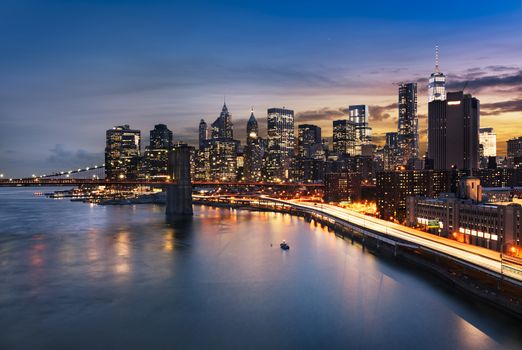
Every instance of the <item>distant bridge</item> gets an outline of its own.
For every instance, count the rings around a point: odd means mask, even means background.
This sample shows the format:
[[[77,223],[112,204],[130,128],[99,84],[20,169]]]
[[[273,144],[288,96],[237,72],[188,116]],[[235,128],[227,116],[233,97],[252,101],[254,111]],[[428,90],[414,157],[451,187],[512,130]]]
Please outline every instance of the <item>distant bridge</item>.
[[[0,179],[0,186],[6,187],[29,186],[68,186],[91,185],[134,185],[157,186],[164,186],[177,183],[175,181],[157,180],[125,180],[115,180],[91,178],[54,178],[47,176],[45,177],[40,177],[17,179]],[[234,182],[192,181],[193,187],[260,187],[293,188],[297,187],[316,188],[323,188],[323,184],[311,183],[296,183],[274,182],[242,182],[238,181]]]

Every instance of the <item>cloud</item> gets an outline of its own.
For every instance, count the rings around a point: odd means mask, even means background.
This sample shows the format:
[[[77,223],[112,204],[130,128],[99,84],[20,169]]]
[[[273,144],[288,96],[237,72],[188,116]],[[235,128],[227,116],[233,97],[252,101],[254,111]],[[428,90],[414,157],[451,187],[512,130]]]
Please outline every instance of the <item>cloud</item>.
[[[81,149],[74,151],[66,149],[63,144],[56,144],[53,148],[49,150],[50,154],[45,161],[52,167],[56,167],[55,171],[64,170],[66,168],[91,166],[103,163],[104,155],[103,153],[92,153],[85,150]]]
[[[382,121],[390,119],[391,115],[389,112],[391,110],[397,109],[398,105],[397,103],[393,103],[385,106],[374,105],[370,105],[369,107],[370,121],[375,122]]]
[[[386,140],[386,136],[385,134],[375,133],[372,136],[372,142],[378,145],[384,145],[384,144]]]
[[[481,104],[481,115],[499,115],[504,113],[515,112],[522,112],[522,99],[517,99],[515,100],[511,100],[491,103],[487,103]]]
[[[336,109],[333,109],[326,107],[320,109],[314,110],[310,110],[302,112],[297,113],[296,118],[297,123],[310,122],[315,122],[328,121],[344,117],[347,115],[346,109],[341,107]]]
[[[473,90],[477,91],[488,88],[501,88],[512,87],[514,88],[519,87],[522,82],[522,69],[508,74],[491,74],[478,77],[474,74],[454,75],[449,75],[447,84],[446,86],[448,90],[461,90],[467,82],[466,90]]]

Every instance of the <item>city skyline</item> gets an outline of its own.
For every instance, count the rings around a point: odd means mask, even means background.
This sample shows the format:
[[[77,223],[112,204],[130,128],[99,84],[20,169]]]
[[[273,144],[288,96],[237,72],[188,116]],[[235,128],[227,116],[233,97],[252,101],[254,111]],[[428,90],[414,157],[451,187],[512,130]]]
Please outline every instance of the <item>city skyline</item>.
[[[45,7],[29,2],[4,4],[2,28],[18,35],[2,39],[6,52],[0,60],[0,70],[5,81],[1,89],[0,138],[2,171],[12,176],[23,176],[35,170],[54,170],[59,163],[71,168],[103,160],[103,132],[111,126],[126,124],[144,131],[159,123],[165,124],[173,131],[174,139],[197,145],[198,123],[202,117],[210,124],[216,117],[225,94],[237,137],[244,145],[246,138],[246,124],[253,104],[262,136],[266,137],[266,110],[271,107],[286,107],[295,111],[295,124],[315,124],[322,128],[324,136],[332,137],[332,121],[343,117],[349,105],[367,104],[369,108],[373,142],[383,145],[385,133],[397,129],[397,83],[401,81],[417,82],[420,147],[421,155],[426,149],[427,80],[435,69],[435,44],[440,48],[439,70],[446,75],[448,91],[461,90],[467,81],[467,90],[481,101],[481,127],[493,127],[497,135],[498,155],[505,155],[506,140],[516,136],[511,124],[521,116],[520,87],[522,76],[519,60],[522,52],[517,35],[522,27],[520,2],[507,2],[498,7],[475,2],[471,12],[463,5],[452,5],[452,13],[445,14],[444,26],[430,29],[428,12],[413,3],[392,7],[384,3],[374,11],[363,5],[333,3],[331,10],[316,11],[318,6],[311,4],[300,7],[282,6],[199,3],[207,11],[197,11],[196,5],[170,5],[154,24],[144,20],[142,35],[127,35],[140,11],[156,13],[155,3],[146,5],[137,1],[122,7],[116,2],[51,3]],[[185,37],[173,34],[187,20],[221,13],[217,25],[235,16],[235,23],[249,28],[244,34],[237,30],[218,28],[213,34],[209,23]],[[411,34],[407,41],[389,43],[390,36]],[[85,21],[101,20],[100,28],[85,30]],[[283,45],[288,49],[285,55],[263,55],[268,49],[277,52]],[[267,23],[280,23],[279,33],[265,28]],[[181,10],[188,18],[169,25],[169,18],[180,19]],[[126,49],[111,45],[126,37]],[[71,30],[66,34],[54,31],[61,24]],[[297,30],[304,21],[308,24],[305,36]],[[45,40],[31,33],[36,28],[46,34]],[[24,28],[24,19],[34,19],[33,27]],[[405,24],[403,15],[417,18]],[[74,25],[74,19],[81,19],[83,27]],[[35,17],[39,13],[48,15]]]

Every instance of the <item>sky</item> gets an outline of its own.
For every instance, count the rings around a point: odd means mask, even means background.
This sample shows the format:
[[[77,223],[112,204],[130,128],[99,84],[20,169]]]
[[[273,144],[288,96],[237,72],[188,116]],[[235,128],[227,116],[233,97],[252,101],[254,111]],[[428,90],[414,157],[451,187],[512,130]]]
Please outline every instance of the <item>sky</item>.
[[[198,122],[203,118],[210,124],[218,116],[225,97],[233,119],[235,136],[244,143],[246,123],[252,105],[262,131],[266,128],[266,108],[283,106],[295,110],[296,124],[313,123],[323,127],[323,137],[331,136],[332,120],[342,118],[348,105],[365,104],[370,105],[370,122],[376,143],[382,143],[384,134],[397,128],[397,82],[418,82],[421,151],[426,148],[427,79],[434,69],[434,47],[440,46],[440,69],[447,75],[449,91],[465,88],[481,101],[481,127],[494,127],[497,134],[498,154],[505,155],[506,139],[522,135],[522,0],[458,1],[439,0],[428,5],[425,1],[248,1],[70,0],[0,0],[0,172],[7,177],[18,177],[103,163],[106,130],[115,125],[127,124],[142,131],[145,143],[154,124],[164,123],[174,132],[174,139],[196,144]]]

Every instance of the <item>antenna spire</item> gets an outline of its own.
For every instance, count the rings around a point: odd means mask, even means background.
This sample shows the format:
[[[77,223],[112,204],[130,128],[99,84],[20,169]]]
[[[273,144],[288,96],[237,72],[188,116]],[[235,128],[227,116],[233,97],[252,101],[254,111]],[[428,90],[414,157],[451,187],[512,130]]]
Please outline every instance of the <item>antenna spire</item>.
[[[438,45],[436,45],[435,52],[435,64],[436,62],[435,68],[435,72],[438,73],[439,73],[439,49]]]

